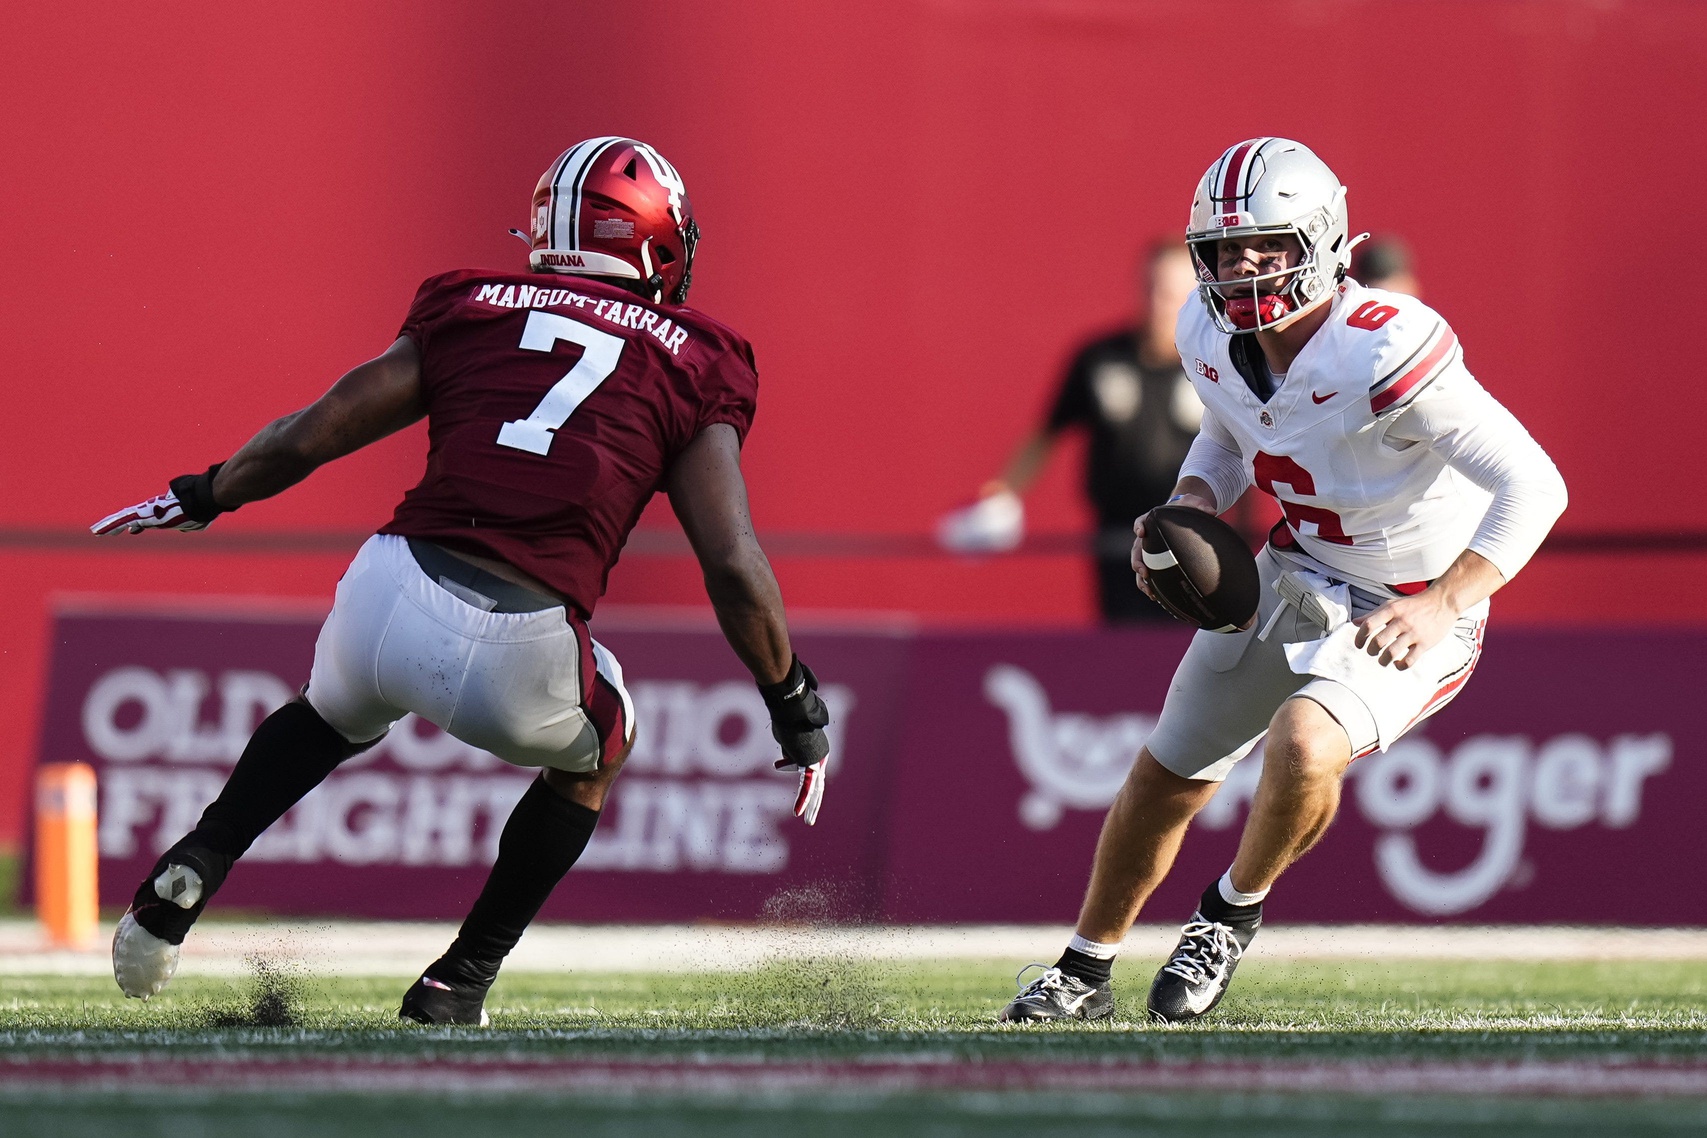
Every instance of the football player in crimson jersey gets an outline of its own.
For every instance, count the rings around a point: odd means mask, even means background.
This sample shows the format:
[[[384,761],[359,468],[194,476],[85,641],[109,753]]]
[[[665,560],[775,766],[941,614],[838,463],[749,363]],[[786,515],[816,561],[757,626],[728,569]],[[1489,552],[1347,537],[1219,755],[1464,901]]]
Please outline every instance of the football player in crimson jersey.
[[[813,674],[792,653],[778,585],[753,533],[738,456],[755,410],[757,379],[750,347],[738,334],[685,305],[699,231],[680,175],[654,148],[629,138],[601,137],[578,143],[554,161],[534,191],[529,272],[452,271],[423,283],[392,347],[344,376],[313,405],[269,424],[227,461],[171,481],[168,492],[96,523],[96,534],[203,528],[220,514],[284,491],[324,464],[426,417],[430,444],[426,473],[343,575],[303,693],[262,723],[198,826],[163,855],[140,887],[114,938],[114,974],[126,995],[150,997],[171,978],[186,933],[249,844],[343,761],[376,742],[408,711],[512,763],[543,770],[508,818],[488,881],[450,949],[405,994],[401,1015],[423,1022],[484,1023],[483,999],[504,957],[589,841],[607,793],[633,743],[633,712],[616,659],[588,634],[587,623],[627,536],[655,491],[665,490],[698,558],[722,631],[761,689],[783,757],[776,765],[800,772],[795,814],[812,825],[823,795],[828,715]]]
[[[1257,619],[1245,630],[1197,633],[1170,685],[1163,712],[1105,820],[1076,932],[1063,956],[1003,1009],[1006,1021],[1099,1018],[1113,1013],[1110,969],[1123,937],[1171,866],[1190,821],[1231,769],[1266,737],[1264,765],[1235,861],[1207,890],[1148,994],[1149,1014],[1170,1023],[1194,1019],[1215,1008],[1260,924],[1263,900],[1282,873],[1319,839],[1336,813],[1342,777],[1354,759],[1386,747],[1461,691],[1479,659],[1490,596],[1529,560],[1565,506],[1566,488],[1552,462],[1518,422],[1466,370],[1456,337],[1441,317],[1412,296],[1365,287],[1346,275],[1352,248],[1343,187],[1322,160],[1295,141],[1258,137],[1229,148],[1199,182],[1187,234],[1200,283],[1181,313],[1175,342],[1205,408],[1202,427],[1181,469],[1173,502],[1218,514],[1254,484],[1277,499],[1285,514],[1257,561],[1265,588]],[[1140,518],[1132,557],[1139,587],[1149,592]]]

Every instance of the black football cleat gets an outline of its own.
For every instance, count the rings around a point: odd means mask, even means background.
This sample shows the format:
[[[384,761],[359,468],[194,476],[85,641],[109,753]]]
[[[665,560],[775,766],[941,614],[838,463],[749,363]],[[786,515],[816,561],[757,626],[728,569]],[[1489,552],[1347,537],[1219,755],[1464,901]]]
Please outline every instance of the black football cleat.
[[[398,1018],[428,1025],[443,1024],[489,1026],[489,1017],[483,1006],[489,985],[459,984],[455,986],[435,978],[429,974],[423,974],[404,994]]]
[[[1261,924],[1260,914],[1251,920],[1225,923],[1208,920],[1200,911],[1183,927],[1182,935],[1171,957],[1158,973],[1149,992],[1147,1006],[1152,1019],[1170,1023],[1187,1022],[1205,1016],[1217,1006],[1225,995],[1234,971]]]
[[[1094,1021],[1110,1017],[1115,1012],[1111,984],[1093,985],[1056,967],[1046,967],[1041,975],[1023,988],[1020,992],[998,1015],[999,1021],[1012,1023],[1051,1022],[1066,1020]]]

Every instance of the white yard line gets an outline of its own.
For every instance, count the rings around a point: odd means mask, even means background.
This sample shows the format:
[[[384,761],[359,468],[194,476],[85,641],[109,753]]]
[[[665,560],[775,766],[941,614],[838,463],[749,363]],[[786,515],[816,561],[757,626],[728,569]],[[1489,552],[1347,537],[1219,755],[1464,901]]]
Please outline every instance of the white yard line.
[[[510,973],[735,971],[796,957],[886,960],[989,959],[1018,964],[1056,959],[1071,929],[1049,925],[906,926],[838,928],[714,925],[610,926],[541,925],[530,930],[505,965]],[[1700,960],[1707,966],[1707,929],[1402,926],[1266,926],[1251,959]],[[315,972],[334,975],[414,976],[453,940],[457,926],[449,922],[364,922],[305,918],[261,923],[203,922],[186,942],[181,975],[246,975],[250,956],[297,962]],[[16,919],[0,921],[0,975],[102,975],[110,972],[107,925],[95,947],[81,952],[47,947],[37,923]],[[1125,956],[1164,956],[1178,937],[1178,926],[1140,925],[1127,938]]]

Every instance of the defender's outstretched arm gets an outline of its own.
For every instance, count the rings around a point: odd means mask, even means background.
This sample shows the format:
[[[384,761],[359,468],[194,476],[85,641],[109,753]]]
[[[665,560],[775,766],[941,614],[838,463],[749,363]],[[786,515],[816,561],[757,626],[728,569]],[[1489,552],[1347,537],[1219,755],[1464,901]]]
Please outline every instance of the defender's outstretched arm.
[[[398,431],[423,417],[419,350],[412,340],[402,336],[385,353],[348,371],[315,404],[269,423],[228,460],[201,474],[174,478],[167,493],[107,517],[90,528],[97,534],[168,528],[191,530],[203,528],[218,514],[276,494],[301,481],[320,466]]]
[[[817,694],[817,678],[792,653],[779,586],[753,531],[744,480],[739,466],[740,440],[733,426],[715,423],[701,432],[677,459],[668,476],[668,495],[702,568],[706,589],[726,639],[754,677],[772,718],[772,731],[784,755],[777,768],[797,768],[801,774],[794,814],[813,825],[822,799],[829,744],[823,728],[829,724],[828,708]]]
[[[401,336],[383,354],[350,370],[312,405],[269,423],[223,464],[212,486],[216,501],[227,510],[277,494],[302,480],[320,466],[366,446],[420,420],[425,413],[421,390],[420,353],[413,340]]]

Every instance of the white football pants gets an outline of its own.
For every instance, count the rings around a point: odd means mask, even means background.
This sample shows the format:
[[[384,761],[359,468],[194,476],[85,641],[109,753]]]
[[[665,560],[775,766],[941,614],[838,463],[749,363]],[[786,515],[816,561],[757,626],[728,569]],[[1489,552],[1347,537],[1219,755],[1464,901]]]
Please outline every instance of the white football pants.
[[[1259,611],[1252,629],[1233,633],[1197,632],[1171,681],[1160,720],[1145,746],[1162,766],[1183,777],[1220,782],[1266,733],[1271,719],[1284,701],[1296,695],[1317,702],[1345,728],[1355,758],[1389,746],[1412,727],[1447,704],[1461,689],[1479,660],[1488,611],[1486,600],[1463,615],[1442,642],[1401,671],[1353,646],[1354,627],[1342,624],[1332,637],[1291,605],[1275,621],[1266,641],[1258,636],[1283,604],[1274,584],[1284,571],[1298,570],[1329,579],[1323,584],[1348,585],[1331,570],[1302,553],[1264,548],[1257,558],[1261,582]],[[1362,617],[1396,594],[1368,584],[1353,584],[1345,593],[1351,618]]]
[[[403,536],[377,535],[365,542],[337,587],[334,608],[320,631],[306,696],[309,703],[335,730],[354,743],[382,736],[405,713],[414,712],[463,741],[519,766],[554,768],[579,773],[595,771],[632,739],[634,712],[617,660],[560,606],[532,613],[487,612],[447,591],[421,571]]]

